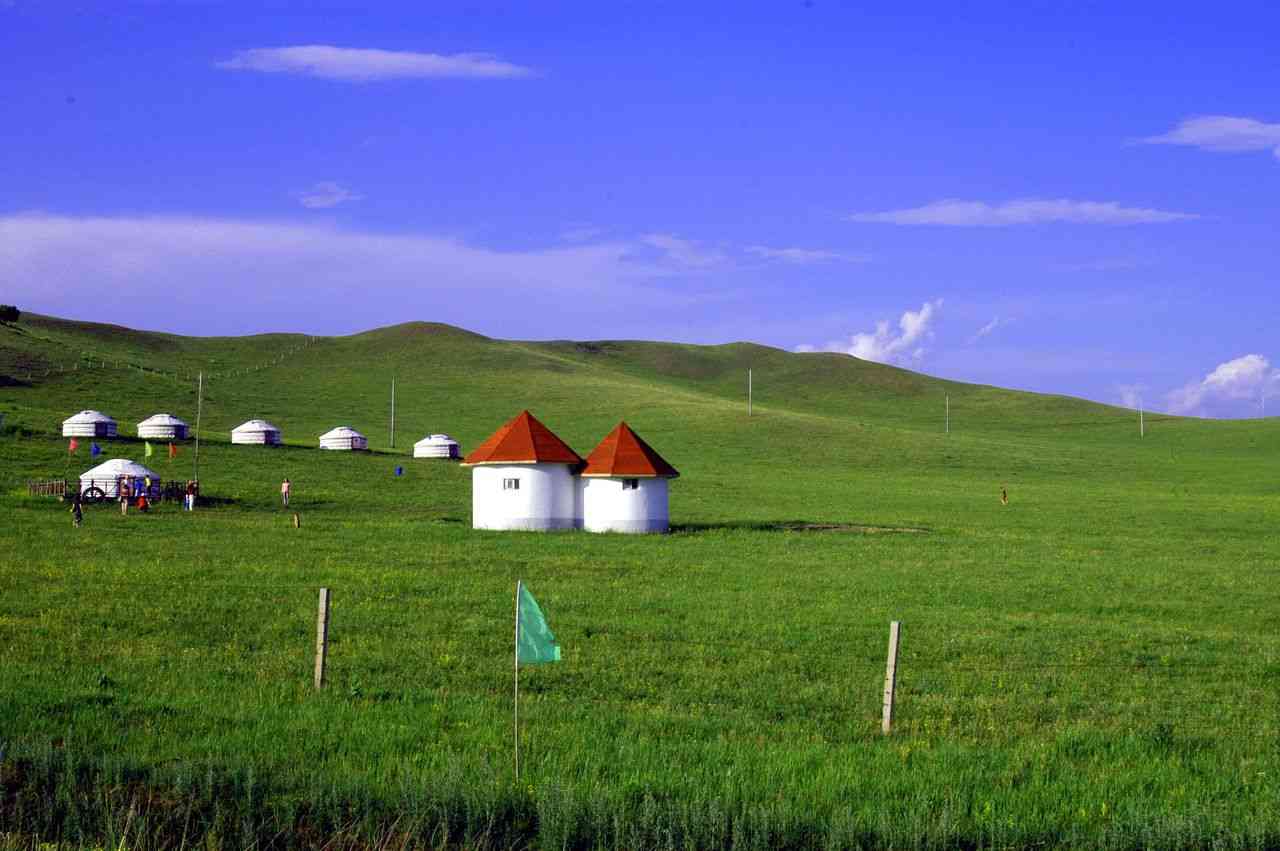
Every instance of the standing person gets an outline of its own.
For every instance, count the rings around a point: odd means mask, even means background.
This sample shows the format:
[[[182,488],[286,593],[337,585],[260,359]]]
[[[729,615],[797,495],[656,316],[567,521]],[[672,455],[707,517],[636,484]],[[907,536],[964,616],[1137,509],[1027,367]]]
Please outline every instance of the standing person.
[[[291,484],[289,479],[285,478],[282,483],[280,491],[283,507],[288,507],[291,491]]]
[[[191,480],[187,481],[185,494],[186,492],[185,506],[187,511],[190,512],[194,510],[195,494],[195,483]]]
[[[73,504],[71,509],[71,513],[73,518],[73,527],[80,528],[82,521],[83,514],[82,507],[81,495],[78,491],[73,498]]]
[[[146,475],[144,479],[144,489],[143,493],[149,498],[151,497],[152,493],[152,481],[150,475]]]
[[[121,479],[118,483],[118,497],[120,504],[120,511],[122,516],[127,516],[129,505],[132,495],[132,489],[130,483],[130,479],[126,478]]]

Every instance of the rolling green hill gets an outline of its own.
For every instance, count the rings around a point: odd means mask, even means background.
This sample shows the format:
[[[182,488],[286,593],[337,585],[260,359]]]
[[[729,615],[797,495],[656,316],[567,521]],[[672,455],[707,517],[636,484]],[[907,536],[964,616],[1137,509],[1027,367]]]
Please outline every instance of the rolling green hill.
[[[961,384],[833,354],[796,354],[747,343],[695,346],[632,341],[512,343],[437,324],[411,323],[345,337],[187,338],[32,316],[0,330],[0,848],[26,848],[38,838],[74,846],[451,847],[1280,847],[1280,701],[1280,420],[1217,422],[1152,415],[1142,439],[1132,412],[1084,401]],[[525,407],[583,454],[623,418],[683,473],[671,489],[671,536],[473,532],[467,469],[408,457],[413,440],[445,430],[469,449]],[[165,503],[145,517],[96,507],[77,530],[57,500],[26,496],[26,480],[76,474],[90,464],[83,446],[69,459],[59,422],[84,407],[109,412],[122,427],[103,457],[142,457],[133,424],[161,410],[195,421],[196,373],[205,373],[200,474],[206,503],[192,515]],[[511,593],[518,578],[530,583],[564,648],[565,661],[522,672],[523,777],[511,772]],[[309,685],[318,587],[334,589],[330,684],[317,695]],[[904,623],[894,736],[878,731],[888,621]],[[278,424],[287,447],[231,447],[229,429],[252,416]],[[345,423],[370,437],[372,453],[321,453],[317,435]],[[191,476],[195,447],[184,443],[176,460],[152,459],[166,479]],[[283,511],[276,496],[282,476],[295,482],[295,504]],[[389,389],[396,380],[396,447],[389,445]],[[752,417],[744,400],[747,368],[756,383]],[[951,434],[943,433],[944,398],[951,398]]]

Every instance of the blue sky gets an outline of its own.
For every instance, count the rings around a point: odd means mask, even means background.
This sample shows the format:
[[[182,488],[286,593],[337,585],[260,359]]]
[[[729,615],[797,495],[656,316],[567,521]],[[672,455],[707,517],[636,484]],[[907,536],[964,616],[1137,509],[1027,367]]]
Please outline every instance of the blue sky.
[[[0,300],[38,311],[198,335],[283,330],[340,334],[407,320],[446,321],[498,337],[760,342],[793,350],[835,349],[953,378],[1209,416],[1258,416],[1270,391],[1280,415],[1280,49],[1280,10],[1272,4],[1021,4],[917,4],[909,13],[869,13],[831,2],[756,4],[380,4],[372,12],[340,4],[68,3],[0,2]]]

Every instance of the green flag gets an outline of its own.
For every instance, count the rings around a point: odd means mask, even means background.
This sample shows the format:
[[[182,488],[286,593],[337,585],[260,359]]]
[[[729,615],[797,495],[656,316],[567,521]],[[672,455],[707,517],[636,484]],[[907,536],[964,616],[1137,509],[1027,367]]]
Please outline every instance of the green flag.
[[[560,649],[538,604],[523,583],[518,583],[518,590],[516,635],[517,639],[516,655],[517,663],[531,664],[560,661],[561,657]]]
[[[149,441],[145,441],[144,457],[150,458],[153,454],[153,450],[152,446]]]

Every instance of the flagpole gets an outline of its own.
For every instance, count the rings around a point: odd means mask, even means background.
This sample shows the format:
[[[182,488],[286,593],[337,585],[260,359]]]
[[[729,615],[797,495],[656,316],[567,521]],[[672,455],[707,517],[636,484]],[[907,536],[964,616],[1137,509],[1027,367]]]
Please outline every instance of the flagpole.
[[[519,783],[519,728],[518,724],[519,664],[518,652],[519,632],[519,606],[521,582],[518,579],[515,596],[515,629],[513,658],[515,675],[514,680],[514,709],[513,716],[514,738],[514,758],[516,783]]]

